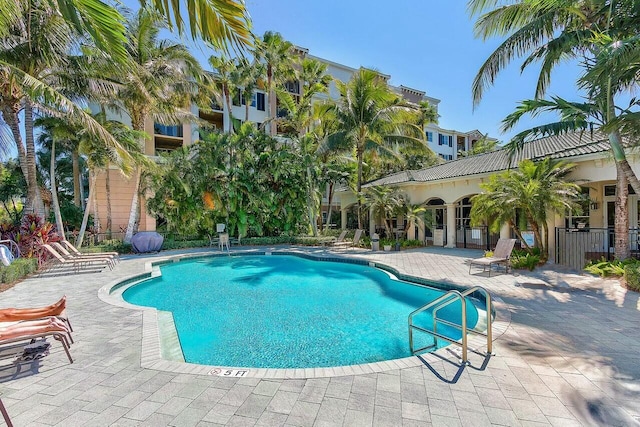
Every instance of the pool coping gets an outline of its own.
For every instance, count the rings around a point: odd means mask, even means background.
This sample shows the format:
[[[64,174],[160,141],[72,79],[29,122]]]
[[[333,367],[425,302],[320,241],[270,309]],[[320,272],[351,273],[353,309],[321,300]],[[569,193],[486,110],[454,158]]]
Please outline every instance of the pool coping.
[[[173,319],[167,319],[166,313],[155,308],[139,306],[127,303],[121,296],[127,287],[139,281],[154,277],[160,274],[159,267],[165,264],[191,259],[230,256],[222,253],[197,252],[178,255],[174,254],[156,258],[145,262],[144,271],[127,277],[114,280],[99,289],[98,296],[103,302],[119,307],[142,312],[142,320],[141,367],[168,372],[198,375],[214,375],[228,377],[283,379],[304,379],[369,374],[419,366],[449,358],[455,354],[460,360],[461,348],[451,345],[432,352],[403,358],[370,363],[334,367],[281,369],[271,368],[250,368],[206,365],[184,362]],[[443,284],[436,281],[401,273],[394,268],[383,263],[361,259],[356,256],[345,257],[340,254],[318,255],[291,248],[281,250],[263,251],[251,249],[234,251],[231,255],[293,255],[318,261],[346,262],[376,267],[394,275],[399,279],[425,285],[432,284],[444,285],[441,290],[466,289],[462,285]],[[502,299],[494,297],[492,299],[495,316],[493,323],[493,341],[499,338],[507,329],[511,321],[511,314]],[[467,338],[469,354],[474,353],[486,357],[486,338],[470,333]],[[172,344],[163,346],[163,342]]]

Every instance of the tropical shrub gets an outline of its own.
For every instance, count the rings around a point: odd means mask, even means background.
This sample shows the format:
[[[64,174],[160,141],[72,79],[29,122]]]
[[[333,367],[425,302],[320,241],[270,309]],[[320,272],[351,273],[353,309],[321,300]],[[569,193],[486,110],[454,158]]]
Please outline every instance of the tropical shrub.
[[[640,293],[640,262],[635,262],[624,265],[624,278],[627,288]]]
[[[615,260],[607,261],[604,257],[599,260],[590,261],[585,267],[585,270],[590,273],[603,277],[608,277],[612,276],[616,277],[620,277],[624,275],[626,266],[638,264],[640,263],[637,259],[630,258],[623,260]]]
[[[511,263],[512,268],[519,269],[527,269],[532,272],[540,262],[540,256],[528,253],[527,253],[523,255],[512,255],[510,263]]]
[[[50,257],[42,245],[61,240],[55,230],[55,226],[48,222],[43,221],[38,215],[32,214],[28,214],[23,217],[22,224],[15,236],[15,240],[19,247],[21,252],[21,256],[25,258],[37,258],[39,267]]]
[[[231,236],[252,237],[291,235],[305,229],[306,207],[306,192],[300,155],[294,148],[275,139],[258,130],[251,123],[245,123],[236,134],[203,134],[203,140],[198,143],[174,152],[158,170],[149,174],[146,180],[147,186],[155,195],[147,202],[150,213],[165,218],[168,230],[183,234],[207,235],[214,232],[216,223],[225,223]]]
[[[38,267],[38,260],[35,258],[17,258],[8,266],[0,266],[0,283],[12,283],[23,278],[36,271]]]

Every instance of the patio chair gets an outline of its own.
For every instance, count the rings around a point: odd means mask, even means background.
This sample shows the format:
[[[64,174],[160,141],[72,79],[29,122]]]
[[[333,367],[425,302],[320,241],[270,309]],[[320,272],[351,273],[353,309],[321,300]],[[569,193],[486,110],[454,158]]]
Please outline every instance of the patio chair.
[[[510,259],[516,240],[517,239],[499,239],[492,256],[473,259],[469,261],[469,274],[471,274],[471,268],[474,264],[483,266],[483,272],[486,271],[486,267],[489,266],[489,278],[491,274],[491,266],[494,264],[505,264],[505,273],[508,273],[510,268]]]
[[[230,238],[228,233],[223,233],[219,234],[219,240],[218,242],[219,250],[224,250],[225,246],[226,246],[227,251],[230,252]]]
[[[112,256],[95,254],[84,254],[80,253],[78,254],[67,251],[60,243],[56,242],[52,242],[51,245],[60,254],[64,257],[68,259],[85,259],[89,261],[98,260],[106,260],[109,264],[112,269],[115,265],[116,261]]]
[[[47,244],[43,244],[42,247],[53,256],[51,263],[48,267],[48,269],[58,266],[67,266],[72,268],[75,273],[78,273],[83,268],[93,263],[100,263],[112,269],[111,263],[107,260],[98,258],[93,259],[81,258],[65,258],[59,253],[51,246]]]
[[[56,324],[52,321],[47,323],[45,318],[40,320],[30,320],[16,323],[6,326],[0,328],[0,347],[11,344],[12,348],[17,343],[34,340],[38,338],[52,337],[61,343],[70,363],[74,363],[70,354],[68,336],[69,332],[67,329]]]
[[[344,229],[346,230],[342,230],[340,234],[334,241],[330,242],[331,245],[338,245],[342,244],[345,240],[346,235],[348,231],[348,230]]]
[[[88,253],[84,253],[80,251],[72,244],[66,240],[61,240],[60,242],[67,250],[73,254],[80,256],[95,256],[110,257],[116,262],[120,262],[120,254],[117,252],[104,252]]]
[[[333,247],[342,248],[347,248],[358,245],[363,232],[363,230],[359,229],[355,231],[354,237],[352,241],[349,241],[345,240],[341,242],[337,242],[337,240],[334,244]]]

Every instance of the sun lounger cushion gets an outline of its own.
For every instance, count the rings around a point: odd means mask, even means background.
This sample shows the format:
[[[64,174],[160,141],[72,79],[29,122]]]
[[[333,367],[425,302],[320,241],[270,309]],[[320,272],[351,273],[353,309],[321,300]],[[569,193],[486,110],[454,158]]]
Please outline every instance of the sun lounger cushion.
[[[3,245],[0,245],[0,263],[1,261],[4,266],[9,266],[14,259],[14,257],[10,250],[10,249]]]

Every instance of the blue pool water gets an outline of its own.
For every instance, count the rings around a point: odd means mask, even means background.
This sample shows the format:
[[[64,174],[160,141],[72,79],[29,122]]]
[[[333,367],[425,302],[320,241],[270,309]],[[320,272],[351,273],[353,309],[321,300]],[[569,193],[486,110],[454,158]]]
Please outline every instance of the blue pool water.
[[[371,267],[344,263],[315,261],[293,256],[249,256],[215,257],[175,263],[161,266],[162,276],[145,281],[126,290],[123,296],[130,303],[172,312],[186,362],[223,366],[275,368],[299,368],[336,366],[374,362],[409,356],[407,317],[411,311],[442,295],[441,291],[391,279],[387,273]],[[440,311],[441,317],[460,323],[461,304],[457,302]],[[468,327],[474,327],[479,315],[472,304],[467,304]],[[432,344],[432,338],[425,334],[413,334],[417,346]],[[432,320],[428,312],[415,319],[417,324],[429,328]],[[459,331],[441,326],[438,331],[456,339],[460,337]]]

